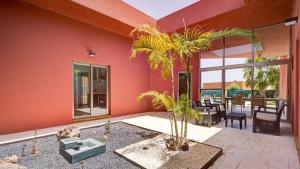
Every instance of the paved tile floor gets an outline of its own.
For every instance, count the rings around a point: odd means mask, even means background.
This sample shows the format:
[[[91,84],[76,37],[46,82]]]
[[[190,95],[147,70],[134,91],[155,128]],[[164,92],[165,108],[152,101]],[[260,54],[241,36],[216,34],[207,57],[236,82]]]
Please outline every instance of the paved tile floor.
[[[234,128],[230,127],[224,128],[224,121],[218,125],[216,125],[224,129],[215,135],[204,142],[206,143],[223,148],[224,154],[209,168],[216,169],[230,169],[234,168],[241,169],[300,169],[299,164],[296,147],[294,141],[291,130],[290,125],[286,123],[281,123],[281,136],[276,136],[268,134],[256,133],[252,133],[252,119],[248,119],[248,128],[243,130],[238,129],[238,122],[234,123]]]
[[[194,140],[223,148],[223,155],[217,159],[217,160],[209,169],[300,169],[297,153],[291,130],[290,125],[286,123],[281,123],[281,136],[276,136],[268,134],[252,133],[252,120],[248,118],[248,128],[241,130],[239,128],[238,121],[235,121],[234,125],[225,128],[224,121],[220,123],[212,128],[203,127],[190,124],[189,129],[188,137]],[[110,119],[113,122],[131,120],[131,123],[136,123],[136,125],[158,131],[162,130],[161,132],[169,133],[164,124],[159,124],[167,119],[167,113],[156,113],[150,112],[148,113],[144,113]],[[0,135],[0,144],[3,144],[24,139],[29,139],[33,137],[35,131],[29,131],[25,132],[6,135]],[[83,128],[104,124],[107,121],[107,119],[73,124],[71,124]],[[70,125],[56,127],[38,130],[38,136],[42,136],[52,134],[58,130]],[[144,120],[142,124],[130,119],[136,118],[138,117],[142,118],[147,117],[147,120]],[[156,118],[149,118],[149,116],[156,117]],[[157,118],[163,119],[158,121]]]

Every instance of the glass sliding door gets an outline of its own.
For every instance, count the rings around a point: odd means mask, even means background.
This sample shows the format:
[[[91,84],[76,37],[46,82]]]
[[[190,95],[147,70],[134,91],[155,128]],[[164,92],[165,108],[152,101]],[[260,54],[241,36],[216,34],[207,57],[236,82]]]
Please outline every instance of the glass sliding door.
[[[75,63],[73,65],[73,84],[74,106],[74,118],[82,117],[86,117],[100,115],[104,115],[108,114],[108,108],[107,110],[108,104],[108,68],[106,67],[87,64]]]
[[[91,77],[90,67],[89,65],[79,64],[74,64],[73,67],[73,80],[74,108],[74,115],[75,117],[86,116],[91,114],[91,85],[90,81]]]
[[[180,95],[185,94],[186,96],[187,90],[187,74],[184,72],[179,72],[178,75],[178,97],[177,97],[178,99]],[[192,98],[192,80],[191,73],[189,73],[189,88],[190,98]]]
[[[107,91],[108,84],[107,86],[108,81],[107,77],[107,68],[95,66],[92,66],[93,76],[92,74],[93,78],[92,90],[93,96],[92,109],[91,114],[94,115],[103,115],[107,114],[107,97],[108,97],[107,93],[108,89]]]

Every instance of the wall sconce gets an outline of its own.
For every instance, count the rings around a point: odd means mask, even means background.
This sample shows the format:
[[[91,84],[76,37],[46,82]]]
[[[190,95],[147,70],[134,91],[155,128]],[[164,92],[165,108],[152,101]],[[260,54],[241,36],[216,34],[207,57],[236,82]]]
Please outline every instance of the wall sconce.
[[[286,19],[284,25],[285,23],[285,26],[293,25],[297,23],[298,19],[298,17],[294,17]]]
[[[89,56],[92,57],[96,57],[96,53],[91,50],[90,49]]]

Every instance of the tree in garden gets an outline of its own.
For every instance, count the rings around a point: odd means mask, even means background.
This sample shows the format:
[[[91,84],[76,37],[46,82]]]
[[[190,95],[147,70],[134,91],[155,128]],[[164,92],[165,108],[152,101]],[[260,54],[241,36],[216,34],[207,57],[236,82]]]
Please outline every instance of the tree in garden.
[[[227,87],[227,90],[240,90],[240,86],[238,84],[236,80],[230,84],[231,85]]]
[[[260,67],[256,67],[254,73],[254,78],[252,82],[251,76],[252,76],[251,72],[251,68],[244,68],[244,75],[245,83],[248,87],[253,86],[254,91],[255,90],[259,90],[260,94],[265,94],[266,89],[270,86],[273,90],[277,90],[279,87],[279,81],[280,77],[279,66],[275,65],[277,66],[270,66]],[[276,60],[278,59],[275,57],[267,57],[259,56],[254,59],[254,62],[264,62]],[[252,59],[250,57],[248,60],[247,58],[247,63],[251,63],[252,61]]]
[[[173,33],[170,35],[160,31],[155,27],[147,25],[141,25],[133,30],[131,34],[134,40],[130,58],[135,58],[139,54],[145,54],[149,63],[151,68],[155,70],[160,68],[163,79],[168,79],[171,74],[172,88],[172,95],[170,96],[165,92],[161,93],[154,91],[147,92],[142,94],[138,97],[140,99],[147,96],[152,97],[152,101],[154,108],[159,108],[164,107],[168,112],[172,112],[171,121],[172,138],[173,136],[173,123],[175,127],[175,136],[174,145],[176,149],[188,150],[187,131],[188,131],[187,124],[191,117],[200,118],[199,112],[191,108],[190,93],[189,94],[190,79],[189,75],[191,70],[191,63],[192,57],[200,51],[204,51],[210,48],[213,41],[224,37],[233,36],[241,36],[247,38],[253,42],[257,41],[252,31],[235,28],[222,31],[203,31],[198,27],[184,29],[183,33]],[[187,93],[180,96],[179,101],[176,103],[174,89],[174,63],[177,58],[184,67],[186,74]],[[179,133],[176,117],[180,117],[182,120],[180,134]]]
[[[176,150],[180,148],[179,134],[177,121],[176,119],[179,115],[178,110],[176,113],[175,103],[174,72],[174,63],[176,56],[173,51],[173,45],[170,37],[168,34],[160,32],[157,28],[149,25],[141,25],[133,30],[130,35],[134,39],[133,46],[131,52],[130,59],[134,59],[140,53],[146,54],[147,60],[150,65],[150,68],[154,70],[161,69],[161,75],[163,79],[168,79],[171,75],[171,89],[172,95],[167,97],[166,93],[161,94],[157,92],[148,92],[141,95],[139,100],[144,96],[152,96],[154,100],[152,100],[154,107],[158,108],[165,107],[170,114],[169,115],[171,127],[171,133],[173,141],[172,147]],[[175,140],[174,137],[174,131],[175,133]]]

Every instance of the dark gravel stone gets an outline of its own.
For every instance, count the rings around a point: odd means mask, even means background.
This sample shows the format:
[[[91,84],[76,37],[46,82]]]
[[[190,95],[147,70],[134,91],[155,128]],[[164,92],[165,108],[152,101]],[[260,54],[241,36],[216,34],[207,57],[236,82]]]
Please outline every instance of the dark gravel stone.
[[[138,168],[132,164],[121,157],[113,153],[114,150],[124,147],[128,145],[142,141],[144,139],[139,133],[143,133],[151,135],[156,132],[147,130],[120,122],[116,123],[112,123],[111,126],[109,140],[106,144],[106,153],[98,155],[74,164],[68,163],[59,153],[59,143],[54,135],[52,136],[40,138],[37,139],[37,147],[38,153],[34,155],[31,154],[32,146],[32,140],[4,145],[0,146],[0,158],[12,155],[17,155],[20,159],[18,163],[21,165],[25,166],[29,169],[81,169],[83,164],[83,169],[133,169]],[[105,127],[103,124],[102,126],[86,129],[81,130],[81,139],[92,138],[101,141],[103,135],[105,131]],[[25,156],[21,157],[23,147],[25,147],[24,152]]]

